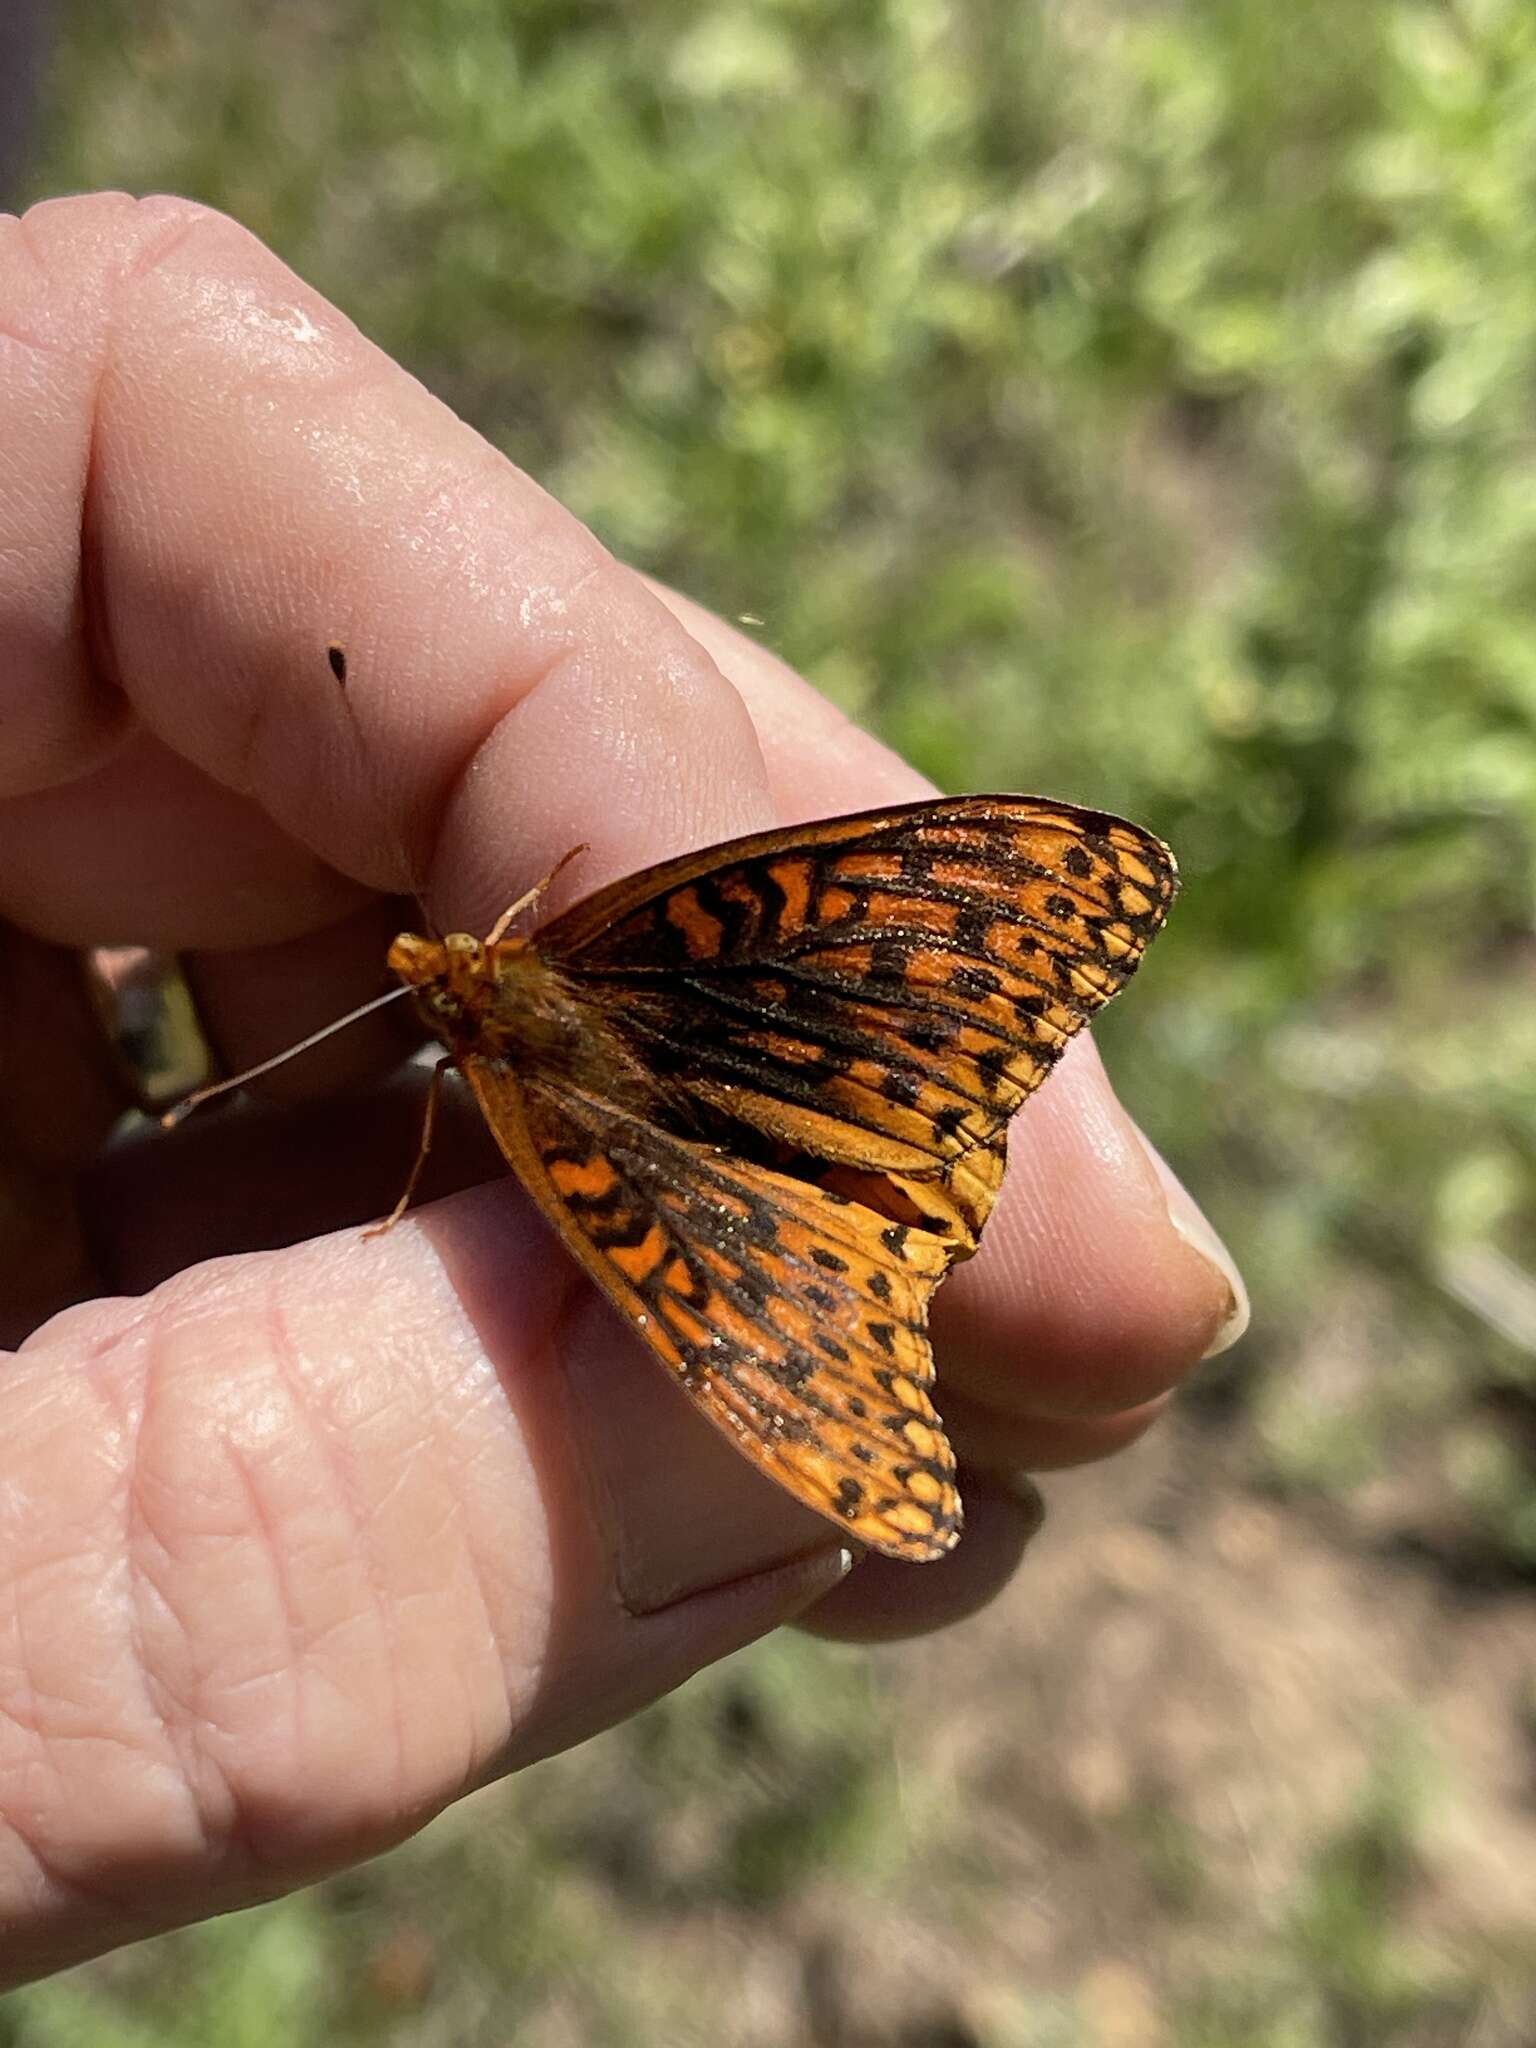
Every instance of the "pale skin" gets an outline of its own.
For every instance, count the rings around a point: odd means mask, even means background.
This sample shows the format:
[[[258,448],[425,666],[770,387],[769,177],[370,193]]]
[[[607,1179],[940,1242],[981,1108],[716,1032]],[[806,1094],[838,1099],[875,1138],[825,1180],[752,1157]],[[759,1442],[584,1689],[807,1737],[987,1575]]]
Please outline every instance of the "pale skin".
[[[451,1114],[418,1206],[383,1238],[357,1226],[390,1210],[412,1157],[421,1092],[396,1080],[408,1004],[369,1019],[263,1083],[268,1110],[187,1124],[87,1173],[124,1099],[81,999],[74,949],[134,941],[180,952],[225,1065],[249,1064],[376,991],[403,892],[419,879],[436,924],[479,932],[578,841],[591,851],[557,877],[539,914],[667,854],[754,828],[925,794],[922,780],[763,651],[686,601],[649,587],[239,228],[184,201],[90,196],[0,219],[0,1268],[11,1354],[0,1380],[0,1986],[312,1879],[400,1840],[465,1789],[611,1724],[709,1662],[790,1619],[845,1638],[901,1635],[958,1620],[1005,1584],[1038,1520],[1015,1475],[1104,1457],[1140,1435],[1186,1371],[1239,1332],[1247,1311],[1231,1260],[1121,1111],[1086,1038],[1016,1122],[1009,1179],[981,1255],[941,1290],[934,1320],[943,1407],[964,1462],[968,1535],[943,1564],[846,1563],[833,1528],[782,1497],[691,1411]],[[349,654],[344,691],[325,661],[333,639]]]

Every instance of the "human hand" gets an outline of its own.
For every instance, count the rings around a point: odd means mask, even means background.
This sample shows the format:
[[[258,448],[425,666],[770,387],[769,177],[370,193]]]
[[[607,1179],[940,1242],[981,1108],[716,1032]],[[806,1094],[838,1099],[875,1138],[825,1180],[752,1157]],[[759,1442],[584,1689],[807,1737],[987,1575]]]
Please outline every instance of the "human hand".
[[[9,1212],[0,1281],[15,1334],[43,1322],[0,1373],[0,1984],[301,1883],[398,1840],[466,1788],[598,1730],[785,1619],[854,1638],[930,1628],[976,1607],[1008,1578],[1036,1521],[1011,1474],[1097,1458],[1139,1435],[1187,1367],[1239,1333],[1246,1311],[1229,1259],[1118,1107],[1085,1037],[1014,1123],[1013,1166],[983,1249],[937,1296],[942,1408],[964,1465],[967,1536],[950,1559],[921,1567],[845,1559],[829,1526],[785,1498],[716,1436],[583,1279],[472,1128],[443,1148],[438,1187],[490,1177],[368,1241],[355,1225],[390,1206],[413,1150],[419,1075],[399,1076],[400,1018],[387,1011],[271,1077],[263,1107],[200,1119],[95,1162],[123,1099],[82,996],[77,949],[133,941],[179,953],[224,1064],[248,1065],[376,990],[401,891],[419,878],[438,924],[478,931],[576,841],[592,845],[545,909],[690,844],[924,793],[920,779],[766,654],[688,603],[651,589],[235,226],[186,202],[92,196],[0,222],[0,1184]],[[349,649],[345,694],[324,661],[332,639]]]

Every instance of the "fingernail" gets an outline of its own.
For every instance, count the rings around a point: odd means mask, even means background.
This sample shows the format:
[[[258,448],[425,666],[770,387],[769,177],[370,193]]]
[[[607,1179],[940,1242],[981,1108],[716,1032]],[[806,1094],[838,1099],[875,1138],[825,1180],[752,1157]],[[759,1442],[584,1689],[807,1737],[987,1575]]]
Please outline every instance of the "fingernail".
[[[1227,1307],[1202,1355],[1202,1361],[1216,1357],[1236,1343],[1247,1329],[1251,1315],[1249,1297],[1236,1263],[1204,1214],[1157,1149],[1139,1128],[1137,1133],[1162,1186],[1170,1222],[1177,1235],[1217,1274],[1227,1294]]]
[[[506,1762],[518,1767],[581,1742],[671,1691],[701,1669],[811,1611],[837,1593],[855,1561],[851,1550],[832,1544],[810,1554],[652,1606],[637,1608],[622,1600],[586,1617],[591,1636],[552,1660]]]

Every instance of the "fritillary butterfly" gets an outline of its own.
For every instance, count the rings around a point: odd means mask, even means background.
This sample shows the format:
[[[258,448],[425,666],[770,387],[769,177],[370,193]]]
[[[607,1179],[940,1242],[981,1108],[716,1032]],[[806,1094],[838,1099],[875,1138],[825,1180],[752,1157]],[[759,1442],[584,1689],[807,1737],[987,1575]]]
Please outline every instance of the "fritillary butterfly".
[[[953,1455],[930,1397],[929,1299],[951,1265],[973,1253],[1000,1188],[1009,1117],[1044,1079],[1073,1033],[1124,984],[1167,915],[1177,884],[1174,857],[1156,837],[1120,819],[1043,798],[967,795],[751,835],[665,862],[599,891],[527,937],[424,937],[402,933],[388,958],[455,1066],[466,1078],[506,1158],[573,1254],[711,1420],[767,1475],[870,1549],[916,1562],[944,1555],[962,1526]]]

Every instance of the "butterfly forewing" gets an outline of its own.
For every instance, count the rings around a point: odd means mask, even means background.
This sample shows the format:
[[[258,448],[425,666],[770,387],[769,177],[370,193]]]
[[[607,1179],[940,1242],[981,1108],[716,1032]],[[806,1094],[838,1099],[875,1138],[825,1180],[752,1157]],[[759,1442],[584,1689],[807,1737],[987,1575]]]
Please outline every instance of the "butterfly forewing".
[[[693,1098],[703,1115],[729,1119],[840,1171],[824,1178],[944,1237],[956,1256],[972,1251],[1000,1184],[1007,1119],[1050,1070],[1074,1032],[1125,983],[1166,914],[1176,885],[1172,856],[1154,836],[1103,814],[1032,799],[970,796],[783,830],[684,858],[601,892],[540,933],[539,944],[600,1001],[606,1016],[671,1090]]]

